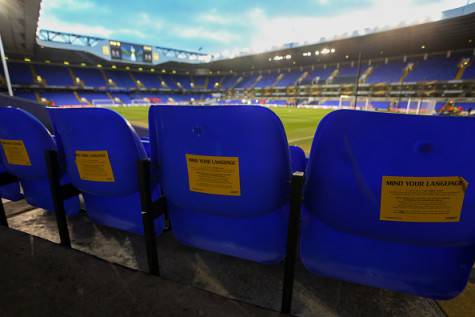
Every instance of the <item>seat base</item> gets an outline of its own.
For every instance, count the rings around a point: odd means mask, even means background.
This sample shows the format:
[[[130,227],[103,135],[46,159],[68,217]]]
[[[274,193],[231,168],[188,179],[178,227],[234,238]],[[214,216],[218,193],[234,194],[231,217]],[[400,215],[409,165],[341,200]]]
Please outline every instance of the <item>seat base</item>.
[[[177,240],[186,245],[210,251],[240,258],[265,264],[273,264],[282,261],[285,256],[286,250],[286,246],[289,208],[286,206],[274,212],[257,217],[247,218],[242,218],[218,217],[194,210],[186,210],[173,206],[169,206],[169,212],[172,224],[172,230]]]
[[[125,231],[140,235],[144,235],[143,224],[141,213],[141,206],[139,192],[128,196],[112,197],[101,197],[89,194],[83,193],[86,206],[86,210],[89,218],[95,223]],[[162,216],[155,220],[155,232],[157,236],[162,233],[164,225],[164,217]]]
[[[370,239],[339,231],[323,223],[316,218],[311,216],[304,209],[303,213],[301,248],[301,258],[306,268],[313,273],[344,280],[355,283],[397,291],[435,299],[449,299],[458,295],[466,286],[475,257],[475,250],[474,246],[462,247],[425,247]]]

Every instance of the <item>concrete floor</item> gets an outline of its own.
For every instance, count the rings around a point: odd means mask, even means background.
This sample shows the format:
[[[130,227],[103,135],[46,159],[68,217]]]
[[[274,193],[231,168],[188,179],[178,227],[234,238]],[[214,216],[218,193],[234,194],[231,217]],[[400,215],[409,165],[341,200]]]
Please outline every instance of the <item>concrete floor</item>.
[[[283,265],[267,266],[190,248],[177,243],[172,234],[169,232],[157,238],[161,269],[163,279],[176,282],[186,289],[191,286],[228,298],[278,311],[280,308]],[[433,300],[362,286],[327,278],[316,277],[305,270],[299,261],[297,267],[292,314],[301,316],[457,316],[450,313],[449,305],[442,305],[443,310]],[[146,263],[143,237],[125,233],[111,228],[94,225],[84,214],[69,220],[70,232],[74,249],[129,268],[146,272]],[[22,202],[7,202],[5,206],[11,228],[57,243],[59,241],[54,216],[39,209],[35,209]],[[101,279],[101,275],[96,275],[95,279]]]
[[[211,293],[132,270],[106,262],[77,251],[60,247],[48,241],[16,231],[0,228],[0,247],[1,261],[0,284],[0,316],[155,316],[273,316],[280,314],[256,306],[227,299]]]

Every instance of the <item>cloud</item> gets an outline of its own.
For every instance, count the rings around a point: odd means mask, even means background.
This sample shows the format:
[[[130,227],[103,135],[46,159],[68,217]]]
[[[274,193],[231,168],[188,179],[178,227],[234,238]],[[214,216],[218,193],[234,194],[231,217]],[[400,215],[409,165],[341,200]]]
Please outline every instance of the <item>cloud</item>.
[[[110,38],[114,34],[114,30],[105,27],[100,25],[86,24],[78,23],[74,23],[63,21],[53,16],[49,16],[48,19],[40,19],[39,29],[45,29],[59,31],[69,33],[73,33],[83,35],[98,36],[96,37]]]
[[[259,16],[259,18],[253,19],[255,32],[250,37],[250,45],[254,51],[268,50],[276,46],[292,42],[307,43],[317,43],[323,37],[329,40],[345,35],[350,36],[355,30],[363,35],[365,29],[374,30],[377,26],[380,31],[385,28],[396,27],[405,20],[406,24],[412,24],[439,19],[442,11],[457,6],[456,0],[441,0],[437,3],[425,4],[416,4],[415,0],[400,0],[396,3],[392,0],[373,0],[372,5],[337,15],[320,17],[308,16],[277,17],[268,15],[263,11],[255,11],[251,14]],[[465,0],[458,0],[461,5]]]
[[[163,22],[160,20],[154,17],[152,18],[149,13],[144,12],[140,12],[131,19],[130,20],[130,24],[133,25],[137,25],[146,30],[151,29],[155,32],[163,28]]]
[[[92,9],[96,7],[96,3],[93,2],[88,0],[43,0],[42,6],[43,8],[54,9],[59,9],[72,11],[83,10],[87,10]]]
[[[116,29],[112,30],[112,36],[118,36],[123,35],[136,37],[142,39],[144,39],[148,37],[144,32],[137,30],[139,29],[122,28],[120,29]]]
[[[235,23],[236,21],[234,16],[229,15],[221,13],[214,9],[205,13],[201,13],[196,16],[196,20],[200,23],[208,23],[220,25],[229,25]]]
[[[237,37],[233,34],[223,30],[211,30],[201,27],[174,27],[172,30],[173,34],[179,37],[184,38],[191,39],[189,38],[195,39],[199,38],[200,39],[205,39],[216,42],[225,43],[231,43]]]

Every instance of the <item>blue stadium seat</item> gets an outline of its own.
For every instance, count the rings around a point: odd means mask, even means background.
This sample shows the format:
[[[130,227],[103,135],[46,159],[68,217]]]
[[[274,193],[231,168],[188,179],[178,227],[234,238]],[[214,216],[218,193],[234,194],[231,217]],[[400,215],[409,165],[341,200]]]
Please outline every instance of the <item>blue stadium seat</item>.
[[[103,75],[100,70],[91,68],[84,68],[75,67],[71,68],[74,74],[78,78],[83,81],[84,85],[87,87],[103,88],[107,87],[107,84]]]
[[[34,83],[32,70],[30,64],[26,63],[13,62],[9,61],[8,66],[12,84],[21,85],[30,85]]]
[[[34,66],[37,74],[41,76],[46,82],[50,86],[74,86],[73,78],[72,78],[70,73],[67,67],[63,66],[47,65],[36,64]]]
[[[20,187],[18,182],[14,182],[16,183],[7,184],[7,185],[0,186],[0,199],[2,198],[7,199],[13,201],[17,201],[22,199],[23,195],[21,194]],[[0,174],[5,173],[7,173],[7,171],[3,165],[3,163],[1,159],[0,161]]]
[[[285,257],[288,220],[291,171],[288,146],[283,126],[278,117],[269,109],[253,106],[229,106],[225,107],[203,106],[175,107],[163,106],[151,106],[149,113],[149,122],[153,169],[157,170],[166,199],[172,230],[177,240],[186,245],[262,263],[278,263]],[[192,162],[208,162],[209,156],[220,157],[221,161],[231,165],[215,165],[222,172],[211,172],[210,176],[203,168],[207,167]],[[208,184],[205,177],[215,177]]]
[[[224,77],[222,76],[210,76],[208,82],[207,90],[208,88],[209,90],[221,88],[220,86],[221,82],[222,81]]]
[[[313,80],[319,84],[324,84],[325,82],[335,69],[334,67],[328,67],[326,68],[317,68],[314,70],[310,70],[308,71],[308,75],[298,84],[303,85],[308,85],[312,84]]]
[[[81,191],[85,202],[88,215],[93,222],[103,225],[138,234],[143,234],[140,198],[136,165],[138,161],[148,157],[138,137],[128,122],[121,116],[112,110],[101,108],[80,108],[66,109],[48,108],[57,136],[60,152],[64,155],[66,164],[66,171],[73,185]],[[156,234],[161,233],[163,226],[163,216],[155,221]],[[158,198],[160,190],[155,181],[153,196]],[[91,155],[98,157],[94,162]]]
[[[251,75],[247,75],[243,76],[243,79],[232,88],[243,89],[247,89],[253,87],[253,86],[256,82],[256,81],[259,76],[259,74],[255,74]]]
[[[263,74],[261,80],[256,84],[254,88],[262,88],[271,87],[276,81],[279,75],[279,73],[273,73],[269,74]]]
[[[23,110],[10,107],[0,107],[0,139],[2,143],[1,159],[7,172],[15,176],[20,180],[26,200],[31,205],[42,208],[48,211],[54,211],[54,206],[51,194],[45,158],[45,152],[48,150],[56,150],[56,144],[54,139],[42,123],[30,114]],[[64,206],[67,215],[73,215],[78,213],[80,209],[79,200],[76,196],[65,201]],[[61,184],[68,184],[68,179],[63,175],[61,179]]]
[[[294,86],[299,78],[302,76],[303,72],[299,70],[294,70],[290,72],[284,72],[284,76],[276,85],[276,87],[281,88],[283,87]]]
[[[366,83],[370,84],[387,83],[394,83],[399,82],[403,74],[404,69],[406,66],[408,64],[401,59],[394,60],[390,60],[386,65],[386,63],[377,63],[373,65],[374,68],[371,74],[367,77]]]
[[[470,145],[475,131],[475,121],[469,118],[420,116],[341,110],[330,113],[320,123],[315,136],[307,169],[302,210],[301,241],[301,257],[307,269],[315,273],[370,286],[384,288],[436,299],[447,299],[456,296],[466,285],[475,257],[475,171],[473,167],[475,153]],[[424,216],[417,222],[408,218],[411,214],[402,207],[388,207],[401,212],[399,221],[380,220],[383,176],[432,177],[456,176],[465,178],[469,185],[459,187],[458,191],[465,193],[460,220],[441,220],[432,214]],[[439,222],[429,217],[436,217]]]
[[[34,101],[36,101],[36,96],[34,92],[32,91],[15,91],[14,93],[15,97],[18,97]]]
[[[81,103],[76,97],[73,92],[56,92],[45,91],[41,93],[41,97],[43,97],[50,101],[54,102],[55,106],[63,106],[68,105],[66,106],[80,105]]]
[[[235,75],[229,75],[223,77],[221,87],[223,89],[230,89],[235,87],[237,82],[240,77],[241,76]]]
[[[291,163],[291,167],[292,173],[297,172],[304,172],[306,168],[307,160],[305,153],[300,147],[296,146],[289,146],[289,154]]]

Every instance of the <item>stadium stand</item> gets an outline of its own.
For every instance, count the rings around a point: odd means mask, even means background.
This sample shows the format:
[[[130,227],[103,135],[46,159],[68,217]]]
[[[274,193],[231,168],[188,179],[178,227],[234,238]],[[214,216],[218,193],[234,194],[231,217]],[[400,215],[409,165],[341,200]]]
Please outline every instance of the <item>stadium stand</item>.
[[[220,76],[209,76],[208,80],[208,84],[207,89],[210,90],[216,89],[220,89],[221,82],[222,82],[224,77]]]
[[[35,92],[31,91],[15,91],[15,96],[26,99],[34,101],[37,101],[37,96],[36,98]]]
[[[138,72],[140,73],[134,73],[134,77],[138,80],[143,84],[144,88],[149,88],[156,89],[161,88],[161,80],[158,75],[150,73]]]
[[[354,83],[356,79],[358,72],[358,68],[357,66],[353,64],[354,65],[346,65],[342,67],[340,67],[337,76],[333,79],[332,84],[345,84]]]
[[[31,85],[34,83],[33,80],[33,75],[31,67],[29,63],[15,62],[10,62],[8,63],[9,67],[11,80],[13,85]]]
[[[48,65],[35,65],[34,68],[37,75],[41,77],[44,82],[44,85],[51,86],[74,86],[72,75],[67,67]]]
[[[68,92],[44,91],[42,92],[41,93],[41,97],[44,98],[49,101],[53,101],[55,106],[56,105],[78,105],[82,103],[76,98],[76,97],[73,92],[67,91]]]
[[[230,76],[226,76],[223,78],[221,88],[224,89],[230,89],[234,88],[241,77],[236,75],[228,75]]]
[[[401,59],[396,60],[391,60],[386,63],[385,62],[376,64],[374,66],[373,72],[369,75],[366,81],[368,84],[387,83],[393,83],[400,82],[403,72],[404,68],[407,64]]]
[[[180,88],[177,84],[176,80],[175,80],[174,76],[167,74],[161,74],[160,76],[163,82],[162,85],[163,86],[169,89],[176,90],[180,89]]]
[[[83,98],[90,104],[94,104],[92,103],[96,100],[97,101],[101,100],[102,101],[107,101],[107,100],[111,101],[109,97],[106,93],[98,92],[93,92],[83,91],[85,92],[80,92],[80,94],[79,96],[82,103],[82,98]]]
[[[279,75],[278,73],[272,73],[270,74],[265,74],[261,75],[262,77],[257,83],[254,87],[255,88],[264,88],[273,86],[273,85],[276,81]]]
[[[106,88],[107,84],[105,79],[103,75],[100,71],[101,70],[90,68],[72,68],[72,70],[76,77],[80,79],[85,87]]]
[[[104,73],[107,78],[107,79],[112,81],[112,83],[109,82],[109,86],[113,86],[121,88],[137,88],[137,84],[133,80],[129,73],[124,71],[117,71],[105,70]]]
[[[375,109],[389,109],[391,102],[387,101],[372,101],[371,104]]]
[[[195,86],[191,88],[198,89],[205,89],[207,86],[207,81],[209,78],[205,76],[193,76],[192,79],[192,81],[194,85]]]
[[[276,85],[276,87],[282,88],[295,85],[297,81],[302,75],[302,71],[298,70],[294,70],[292,71],[283,73],[283,77]]]
[[[259,74],[251,74],[253,75],[249,75],[243,76],[241,81],[236,84],[233,88],[238,89],[246,89],[253,88],[255,85],[258,79],[262,78],[261,77]]]
[[[423,59],[409,60],[415,64],[413,72],[412,70],[405,79],[406,82],[435,81],[443,81],[454,80],[457,72],[458,66],[461,60],[461,56],[454,56],[450,57],[442,56],[433,56],[426,59],[422,58]]]
[[[190,90],[192,89],[191,84],[191,80],[190,76],[184,75],[176,75],[172,77],[174,77],[174,81],[176,82],[178,87],[185,90]]]
[[[465,80],[475,80],[475,55],[471,57],[471,63],[469,67],[464,71],[463,76],[462,78]]]
[[[316,68],[318,69],[308,71],[308,73],[299,84],[302,85],[309,85],[314,83],[318,83],[320,84],[325,83],[328,78],[333,72],[336,69],[332,68],[328,67],[329,68]]]
[[[118,99],[119,102],[125,104],[131,104],[133,98],[126,93],[111,93],[111,95],[114,99]]]

